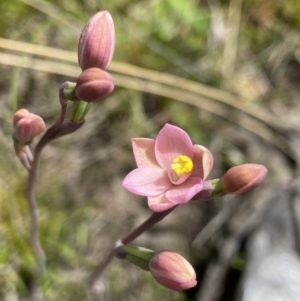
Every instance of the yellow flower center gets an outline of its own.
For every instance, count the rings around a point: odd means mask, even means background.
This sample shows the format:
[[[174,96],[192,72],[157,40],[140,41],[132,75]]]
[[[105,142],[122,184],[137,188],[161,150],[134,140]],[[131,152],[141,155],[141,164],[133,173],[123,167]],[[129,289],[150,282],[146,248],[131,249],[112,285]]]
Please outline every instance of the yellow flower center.
[[[173,160],[173,164],[171,166],[172,168],[178,176],[189,173],[193,170],[193,163],[191,159],[187,156],[183,155],[180,155]]]

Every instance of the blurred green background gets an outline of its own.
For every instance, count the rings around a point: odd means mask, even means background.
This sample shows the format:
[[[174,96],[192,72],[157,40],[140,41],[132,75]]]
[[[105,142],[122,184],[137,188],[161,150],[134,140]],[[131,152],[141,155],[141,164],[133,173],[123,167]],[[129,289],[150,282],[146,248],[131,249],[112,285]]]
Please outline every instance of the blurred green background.
[[[211,177],[219,177],[231,166],[248,162],[264,163],[270,171],[265,185],[273,185],[274,181],[287,182],[294,174],[299,160],[297,150],[299,122],[300,35],[300,1],[266,0],[147,0],[141,1],[123,0],[105,1],[87,0],[0,0],[0,38],[0,124],[0,300],[27,300],[26,277],[33,263],[30,246],[28,242],[29,230],[28,210],[24,194],[24,186],[27,174],[14,154],[12,139],[12,116],[17,109],[25,108],[43,117],[48,126],[53,123],[59,112],[58,89],[65,80],[75,81],[80,72],[76,55],[78,39],[85,22],[98,10],[108,9],[114,18],[117,39],[114,60],[109,70],[115,78],[117,88],[108,99],[93,106],[87,117],[85,126],[74,134],[55,141],[45,149],[42,157],[36,195],[39,208],[41,239],[47,258],[47,270],[40,283],[46,300],[86,300],[85,280],[92,269],[109,250],[115,241],[147,218],[150,213],[144,198],[132,195],[122,188],[121,183],[125,175],[135,167],[130,141],[131,137],[155,137],[162,126],[167,122],[180,126],[188,132],[195,143],[206,145],[215,155],[215,167]],[[136,243],[156,250],[173,249],[184,255],[196,266],[199,273],[199,286],[187,293],[172,292],[160,286],[148,274],[125,262],[114,260],[98,284],[102,300],[225,300],[233,300],[245,263],[242,242],[228,260],[218,297],[202,299],[206,274],[212,260],[217,257],[220,243],[218,234],[223,224],[203,241],[200,247],[190,248],[194,239],[225,207],[236,208],[241,204],[229,199],[183,205],[152,230],[138,239]]]

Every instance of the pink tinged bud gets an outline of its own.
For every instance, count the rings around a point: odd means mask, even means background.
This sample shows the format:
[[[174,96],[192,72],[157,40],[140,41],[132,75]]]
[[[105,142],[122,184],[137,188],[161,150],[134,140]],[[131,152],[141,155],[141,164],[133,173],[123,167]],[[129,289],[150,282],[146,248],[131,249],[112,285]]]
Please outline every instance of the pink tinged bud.
[[[233,167],[226,172],[221,179],[221,185],[225,193],[232,194],[242,194],[247,192],[253,189],[259,185],[263,180],[267,174],[267,170],[264,165],[256,164],[244,164]]]
[[[100,11],[89,19],[82,32],[80,38],[78,48],[78,62],[83,71],[89,68],[97,67],[103,70],[107,69],[112,59],[114,53],[115,45],[115,33],[113,19],[108,11]]]
[[[97,102],[104,99],[110,94],[111,94],[114,89],[114,81],[112,76],[108,73],[98,68],[91,68],[82,72],[78,79],[77,84],[75,91],[78,98],[87,102]]]
[[[32,127],[31,122],[29,118],[24,118],[18,122],[15,128],[17,140],[22,143],[24,144],[28,142],[32,139],[33,128]]]
[[[18,110],[14,115],[13,120],[13,124],[14,130],[17,124],[21,119],[29,117],[31,113],[26,109],[22,109]]]
[[[165,250],[160,252],[153,256],[149,263],[149,268],[152,275],[160,284],[172,290],[179,291],[185,290],[194,287],[197,283],[196,278],[196,274],[191,264],[183,257],[179,254],[172,251]]]
[[[17,140],[23,144],[29,143],[33,138],[41,133],[45,128],[45,124],[42,118],[39,116],[31,113],[25,109],[21,109],[15,113],[13,120],[13,123]]]

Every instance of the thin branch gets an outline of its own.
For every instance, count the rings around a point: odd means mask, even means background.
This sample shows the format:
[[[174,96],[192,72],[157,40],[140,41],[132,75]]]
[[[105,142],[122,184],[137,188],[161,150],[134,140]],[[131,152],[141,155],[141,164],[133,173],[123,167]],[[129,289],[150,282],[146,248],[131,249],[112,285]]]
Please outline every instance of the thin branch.
[[[241,98],[234,95],[226,91],[170,74],[147,69],[120,62],[113,61],[109,67],[109,71],[125,75],[129,78],[132,77],[147,80],[151,82],[167,85],[173,88],[179,88],[196,94],[238,110],[268,126],[280,131],[291,128],[286,119],[279,123],[278,117],[261,107],[247,103]],[[21,62],[17,59],[24,57],[5,53],[1,53],[0,59],[0,63],[4,64],[17,66],[22,65],[23,68],[28,68],[42,71],[71,76],[73,77],[80,73],[80,69],[70,64],[64,64],[51,61],[51,64],[44,60],[29,58]],[[77,56],[75,52],[67,51],[49,47],[22,42],[0,38],[0,48],[18,51],[35,55],[42,56],[59,60],[64,60],[77,65]]]
[[[36,258],[37,264],[37,270],[32,283],[30,290],[32,300],[41,300],[41,296],[38,285],[39,279],[44,270],[45,254],[41,245],[39,237],[38,210],[34,192],[34,188],[36,184],[38,173],[39,166],[39,162],[42,151],[47,144],[54,139],[63,135],[73,132],[79,128],[84,124],[84,120],[78,123],[65,122],[66,111],[67,109],[67,103],[61,105],[61,110],[60,115],[54,125],[49,128],[40,140],[37,145],[34,151],[33,161],[32,161],[30,170],[28,169],[29,174],[26,187],[26,198],[28,203],[30,215],[31,224],[30,235],[30,239],[33,251]]]
[[[122,244],[127,244],[131,242],[139,236],[145,232],[150,229],[156,224],[163,219],[174,210],[177,206],[175,206],[163,212],[155,212],[145,221],[122,239],[121,240]],[[115,252],[113,248],[110,252],[105,258],[104,260],[99,263],[91,274],[88,280],[88,284],[92,293],[94,290],[97,281],[100,276],[101,276],[105,269],[114,257]]]

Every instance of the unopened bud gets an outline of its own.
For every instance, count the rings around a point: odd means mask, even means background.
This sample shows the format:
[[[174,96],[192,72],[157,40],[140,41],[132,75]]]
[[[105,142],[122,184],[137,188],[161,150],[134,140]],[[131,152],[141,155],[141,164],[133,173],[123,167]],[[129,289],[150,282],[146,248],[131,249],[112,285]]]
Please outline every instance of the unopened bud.
[[[180,291],[188,289],[194,287],[197,283],[196,278],[196,274],[192,266],[186,259],[176,252],[166,250],[159,252],[153,256],[149,263],[149,268],[152,275],[160,284],[168,288],[176,291]]]
[[[107,69],[112,59],[114,51],[115,45],[115,33],[113,19],[108,11],[100,11],[89,19],[82,32],[80,38],[78,48],[78,62],[83,71],[89,68],[97,67],[103,70]]]
[[[267,169],[264,165],[256,164],[243,164],[231,168],[223,175],[220,181],[221,186],[223,191],[228,194],[242,194],[248,192],[256,187],[262,182],[265,177],[267,173]]]
[[[15,128],[18,122],[22,119],[29,117],[31,113],[26,109],[22,109],[18,110],[14,115],[13,120],[13,127]]]
[[[30,143],[33,138],[42,132],[45,128],[45,124],[42,118],[39,116],[35,114],[30,113],[29,111],[25,109],[21,109],[16,112],[13,119],[13,125],[15,130],[15,134],[16,138],[20,143],[25,144]]]
[[[98,68],[91,68],[82,72],[78,79],[77,84],[75,89],[76,95],[78,98],[87,102],[97,102],[104,99],[113,91],[114,87],[114,80],[110,74]]]

